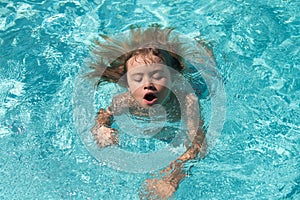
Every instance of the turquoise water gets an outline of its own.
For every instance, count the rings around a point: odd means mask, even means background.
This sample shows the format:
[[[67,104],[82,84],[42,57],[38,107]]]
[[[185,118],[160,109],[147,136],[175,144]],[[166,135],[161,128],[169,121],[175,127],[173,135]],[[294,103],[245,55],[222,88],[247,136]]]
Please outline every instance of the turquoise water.
[[[175,195],[175,199],[299,199],[300,195],[300,145],[300,111],[299,107],[300,69],[299,55],[300,5],[298,0],[250,1],[151,1],[92,1],[82,0],[65,1],[35,0],[12,1],[2,0],[0,4],[0,158],[0,199],[137,199],[141,183],[150,175],[146,173],[129,173],[114,169],[99,161],[88,151],[79,136],[73,118],[73,94],[76,77],[85,65],[85,60],[89,53],[88,46],[90,42],[98,33],[113,34],[117,31],[126,31],[131,23],[144,26],[150,23],[158,23],[169,26],[175,26],[176,30],[191,38],[199,35],[213,44],[219,72],[223,78],[227,99],[225,124],[218,141],[205,159],[194,164],[190,171],[190,176],[182,182]]]

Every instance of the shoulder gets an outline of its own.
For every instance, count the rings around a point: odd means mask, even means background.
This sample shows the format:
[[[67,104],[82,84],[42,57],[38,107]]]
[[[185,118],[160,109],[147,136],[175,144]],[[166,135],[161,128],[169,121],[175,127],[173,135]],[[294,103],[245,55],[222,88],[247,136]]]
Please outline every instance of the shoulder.
[[[122,113],[124,108],[128,108],[129,106],[129,104],[131,96],[129,93],[130,92],[124,92],[126,93],[119,94],[114,97],[113,98],[110,106],[110,110],[115,114],[117,115]]]
[[[197,95],[196,95],[193,93],[185,93],[184,100],[184,104],[183,108],[188,116],[195,116],[193,115],[197,116],[198,115],[200,110],[200,106]]]
[[[119,95],[114,96],[112,101],[116,103],[121,102],[128,101],[129,100],[131,95],[130,94],[129,92],[124,92],[126,93],[117,94]]]
[[[176,90],[174,95],[175,95],[179,102],[180,101],[182,103],[186,104],[184,105],[194,103],[198,102],[198,98],[196,94],[189,92],[181,90]]]

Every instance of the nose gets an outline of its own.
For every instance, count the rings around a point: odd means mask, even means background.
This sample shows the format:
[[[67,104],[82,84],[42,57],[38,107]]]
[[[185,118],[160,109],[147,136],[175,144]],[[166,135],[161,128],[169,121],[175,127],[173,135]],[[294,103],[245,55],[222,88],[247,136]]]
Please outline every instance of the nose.
[[[149,90],[156,91],[156,89],[154,85],[152,84],[154,83],[149,83],[144,86],[144,90]]]

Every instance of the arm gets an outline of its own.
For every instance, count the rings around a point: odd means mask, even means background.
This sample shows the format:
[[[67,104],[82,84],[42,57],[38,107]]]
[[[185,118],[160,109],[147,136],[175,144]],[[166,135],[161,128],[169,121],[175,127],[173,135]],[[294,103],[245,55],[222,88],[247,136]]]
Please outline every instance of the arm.
[[[200,153],[200,157],[203,158],[205,157],[206,151],[207,146],[205,138],[205,133],[203,129],[204,122],[200,115],[200,110],[197,97],[193,94],[188,94],[186,97],[186,101],[185,103],[186,107],[184,112],[185,112],[186,121],[188,126],[188,136],[192,142],[187,148],[187,149],[181,156],[171,163],[169,167],[165,171],[168,173],[163,177],[169,179],[174,182],[176,187],[177,187],[179,183],[185,176],[183,169],[185,163],[190,160],[195,159]],[[177,174],[179,170],[182,174]],[[200,119],[199,120],[194,119]]]
[[[184,170],[184,164],[188,161],[196,158],[199,152],[202,158],[205,156],[206,146],[205,137],[201,128],[199,130],[190,147],[178,158],[172,162],[171,162],[170,166],[160,172],[166,174],[160,179],[155,178],[153,179],[148,179],[144,182],[144,186],[143,186],[146,191],[142,191],[142,196],[146,196],[147,199],[166,199],[170,198],[177,189],[181,181],[186,177],[186,173]]]
[[[117,144],[118,144],[118,135],[117,137],[118,132],[117,130],[110,127],[113,119],[113,116],[111,111],[108,107],[106,110],[102,109],[99,110],[94,127],[91,130],[94,136],[94,138],[99,147],[103,147],[112,145]]]
[[[187,124],[189,129],[188,134],[189,137],[192,142],[187,148],[187,149],[182,155],[172,162],[171,162],[170,166],[160,172],[165,174],[160,180],[156,179],[146,180],[147,189],[151,196],[158,196],[162,199],[167,199],[176,191],[178,187],[180,182],[186,177],[186,173],[184,170],[184,164],[188,161],[196,158],[200,154],[201,158],[205,157],[206,151],[206,145],[205,134],[203,128],[203,120],[200,118],[198,106],[198,102],[197,97],[189,93],[186,98],[186,110],[183,112],[186,112],[186,118]],[[200,119],[199,121],[195,121],[194,119]]]
[[[118,130],[111,128],[111,125],[113,121],[113,115],[122,113],[123,109],[128,105],[125,101],[129,100],[128,99],[127,93],[123,93],[125,94],[116,95],[118,96],[114,97],[112,102],[110,106],[106,109],[105,110],[101,108],[98,113],[96,118],[94,127],[90,130],[94,136],[94,138],[99,147],[104,147],[118,144]]]
[[[187,161],[195,159],[200,153],[200,158],[204,158],[206,153],[206,145],[205,136],[203,133],[202,128],[199,128],[195,137],[192,143],[182,155],[171,163],[170,166],[163,170],[162,172],[166,173],[166,175],[164,175],[162,179],[168,181],[176,190],[182,178],[185,178],[186,174],[183,169],[184,165]]]

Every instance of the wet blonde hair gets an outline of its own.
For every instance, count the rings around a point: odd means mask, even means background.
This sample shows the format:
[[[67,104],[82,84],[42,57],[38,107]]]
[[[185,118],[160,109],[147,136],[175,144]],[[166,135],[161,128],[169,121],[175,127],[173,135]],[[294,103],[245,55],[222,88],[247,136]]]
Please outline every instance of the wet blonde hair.
[[[184,70],[185,66],[183,57],[179,55],[185,55],[188,49],[179,41],[178,37],[170,37],[173,28],[163,28],[158,25],[153,25],[144,30],[140,28],[131,28],[129,36],[126,38],[114,38],[104,35],[100,35],[104,40],[104,42],[100,42],[99,40],[95,40],[92,46],[92,54],[93,62],[89,63],[90,68],[94,70],[86,75],[90,78],[99,78],[96,84],[97,85],[104,81],[113,82],[117,83],[123,86],[127,86],[127,80],[125,80],[125,75],[127,71],[126,64],[129,59],[136,56],[140,56],[145,60],[151,58],[150,54],[158,57],[168,66],[178,71]]]

